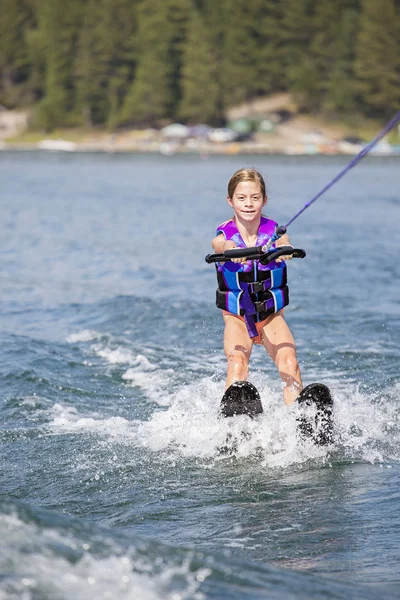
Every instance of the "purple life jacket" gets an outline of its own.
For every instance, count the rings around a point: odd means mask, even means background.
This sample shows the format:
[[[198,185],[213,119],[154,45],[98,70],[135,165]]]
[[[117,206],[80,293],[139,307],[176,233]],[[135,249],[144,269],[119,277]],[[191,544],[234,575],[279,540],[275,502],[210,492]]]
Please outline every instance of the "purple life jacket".
[[[218,285],[216,296],[216,303],[217,307],[236,315],[243,316],[251,338],[258,336],[255,323],[265,320],[269,316],[277,312],[289,303],[289,293],[287,282],[286,266],[284,262],[278,263],[274,261],[266,265],[260,264],[259,260],[251,260],[243,264],[230,261],[216,264]],[[226,240],[232,240],[238,248],[246,247],[234,219],[230,219],[219,226],[215,235],[223,234]],[[260,223],[256,245],[263,246],[268,243],[274,232],[277,225],[275,221],[262,216]],[[276,247],[273,243],[271,248]]]

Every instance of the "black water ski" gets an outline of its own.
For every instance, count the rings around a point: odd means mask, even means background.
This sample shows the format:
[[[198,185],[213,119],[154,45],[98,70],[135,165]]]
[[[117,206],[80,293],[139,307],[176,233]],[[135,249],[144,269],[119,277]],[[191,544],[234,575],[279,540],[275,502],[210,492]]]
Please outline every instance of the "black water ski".
[[[301,435],[306,438],[312,438],[315,444],[320,445],[326,445],[332,443],[333,439],[333,400],[329,389],[326,385],[318,383],[314,383],[305,387],[295,401],[304,407],[315,406],[317,410],[315,416],[311,418],[304,414],[298,418],[298,427]]]
[[[263,410],[259,393],[256,387],[252,384],[246,381],[237,381],[230,386],[226,391],[221,401],[221,411],[224,417],[230,417],[236,415],[247,415],[252,417],[263,412]]]

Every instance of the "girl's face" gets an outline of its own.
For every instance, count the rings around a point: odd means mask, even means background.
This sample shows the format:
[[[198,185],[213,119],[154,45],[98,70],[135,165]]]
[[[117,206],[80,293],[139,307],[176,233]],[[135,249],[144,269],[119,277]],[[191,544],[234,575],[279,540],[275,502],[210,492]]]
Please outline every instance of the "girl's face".
[[[228,195],[227,199],[229,204],[233,209],[236,217],[245,222],[255,222],[260,219],[262,210],[266,203],[267,200],[265,196],[263,198],[259,183],[249,181],[239,182],[231,199]]]

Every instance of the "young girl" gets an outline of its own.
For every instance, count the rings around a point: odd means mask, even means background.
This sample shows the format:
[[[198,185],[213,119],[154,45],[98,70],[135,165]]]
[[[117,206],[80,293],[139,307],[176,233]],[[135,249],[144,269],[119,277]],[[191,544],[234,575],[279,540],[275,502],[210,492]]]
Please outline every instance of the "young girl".
[[[262,343],[277,367],[284,385],[284,402],[288,405],[293,403],[303,387],[296,355],[296,348],[293,336],[284,318],[283,308],[289,301],[286,283],[286,267],[284,261],[292,257],[284,256],[265,266],[256,261],[249,261],[244,258],[234,259],[225,263],[219,263],[217,267],[218,288],[217,293],[217,307],[222,308],[225,326],[224,333],[224,349],[227,359],[226,389],[235,381],[246,380],[248,375],[248,365],[253,345]],[[265,245],[272,236],[277,224],[261,214],[267,200],[264,178],[254,169],[243,168],[234,173],[228,184],[228,204],[233,208],[234,217],[218,227],[216,236],[212,241],[214,253],[221,253],[229,249]],[[290,245],[289,236],[283,235],[272,247]],[[252,310],[246,310],[250,303]],[[254,315],[255,305],[258,311]]]

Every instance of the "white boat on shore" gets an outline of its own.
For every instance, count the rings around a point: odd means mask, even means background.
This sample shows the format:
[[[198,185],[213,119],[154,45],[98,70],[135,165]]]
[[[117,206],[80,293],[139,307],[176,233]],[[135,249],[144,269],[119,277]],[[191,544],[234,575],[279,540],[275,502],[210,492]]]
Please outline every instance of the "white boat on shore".
[[[44,139],[37,143],[37,148],[41,150],[56,151],[63,151],[72,152],[77,150],[78,146],[77,144],[73,142],[60,139],[61,140],[52,140],[48,139],[48,140]]]

